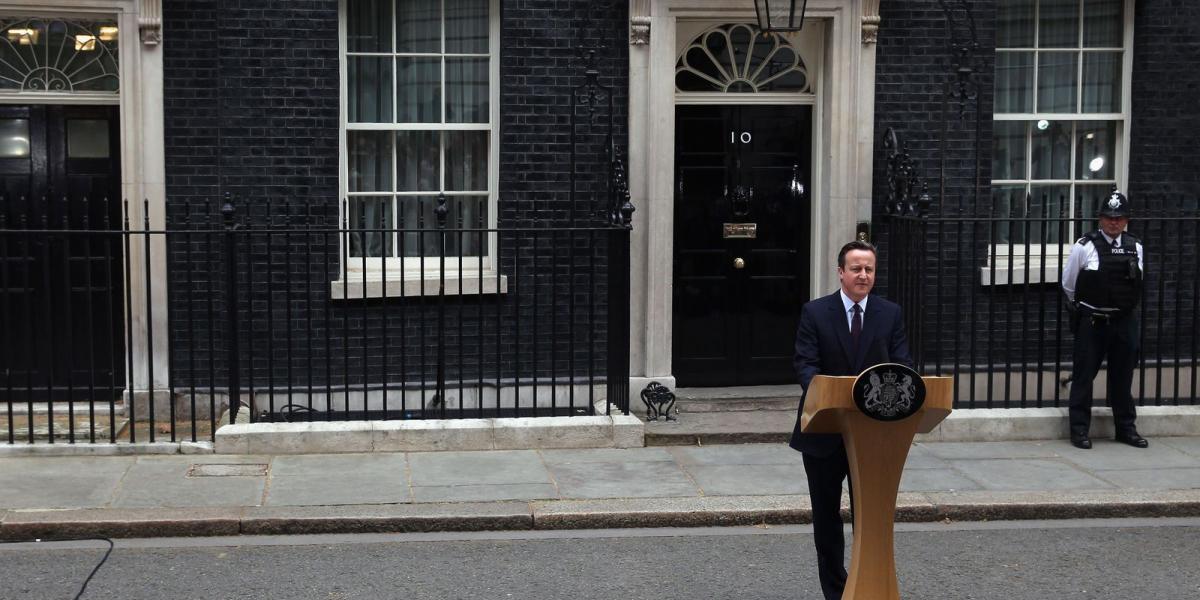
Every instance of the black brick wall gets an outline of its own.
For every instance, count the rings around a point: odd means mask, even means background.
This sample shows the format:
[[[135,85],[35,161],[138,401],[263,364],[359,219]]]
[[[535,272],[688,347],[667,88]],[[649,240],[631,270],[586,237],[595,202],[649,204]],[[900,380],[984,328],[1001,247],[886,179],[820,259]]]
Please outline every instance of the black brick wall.
[[[1200,3],[1183,0],[1138,0],[1135,5],[1135,19],[1132,84],[1132,112],[1129,177],[1130,199],[1171,199],[1168,205],[1182,196],[1190,198],[1189,210],[1197,210],[1196,199],[1200,194],[1200,155],[1197,151],[1197,140],[1200,136],[1200,112],[1196,108],[1200,90],[1200,33],[1194,25],[1200,17]],[[1156,210],[1168,207],[1152,204],[1147,209]]]
[[[196,233],[176,235],[171,247],[171,317],[175,385],[205,384],[225,381],[225,281],[222,238],[200,231],[219,229],[218,197],[229,192],[237,199],[237,220],[243,227],[275,233],[239,234],[237,247],[243,387],[249,374],[260,390],[272,370],[277,386],[290,379],[299,384],[380,382],[383,368],[390,383],[433,380],[438,356],[432,347],[440,312],[432,299],[330,301],[329,281],[340,278],[336,236],[303,233],[305,227],[329,228],[338,225],[338,1],[175,0],[164,7],[164,55],[169,227]],[[615,145],[624,152],[627,90],[627,23],[625,2],[505,0],[501,4],[499,225],[529,228],[591,224],[605,197],[607,121],[612,118]],[[542,378],[549,374],[552,355],[562,376],[572,344],[576,352],[576,376],[603,367],[605,239],[602,235],[575,238],[546,233],[505,235],[501,242],[501,271],[509,280],[509,295],[451,299],[443,317],[448,340],[447,379],[456,379],[460,362],[469,377],[494,377],[497,361],[505,378],[511,378],[518,360],[527,368],[537,358]],[[576,195],[571,203],[571,96],[586,81],[578,47],[600,47],[596,65],[616,107],[610,115],[605,99],[594,123],[575,129]],[[567,331],[573,298],[575,344]],[[586,109],[580,108],[577,121],[587,124]],[[496,328],[497,310],[505,324]]]

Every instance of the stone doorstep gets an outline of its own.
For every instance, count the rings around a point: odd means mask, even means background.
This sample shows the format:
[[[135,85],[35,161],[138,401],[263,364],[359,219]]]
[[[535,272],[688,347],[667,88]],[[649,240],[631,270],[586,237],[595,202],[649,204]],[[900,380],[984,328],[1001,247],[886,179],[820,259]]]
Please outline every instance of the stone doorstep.
[[[223,426],[216,431],[215,452],[231,454],[286,454],[492,450],[580,448],[628,448],[644,446],[644,424],[635,417],[622,415],[603,416],[425,420],[286,423],[240,423]]]

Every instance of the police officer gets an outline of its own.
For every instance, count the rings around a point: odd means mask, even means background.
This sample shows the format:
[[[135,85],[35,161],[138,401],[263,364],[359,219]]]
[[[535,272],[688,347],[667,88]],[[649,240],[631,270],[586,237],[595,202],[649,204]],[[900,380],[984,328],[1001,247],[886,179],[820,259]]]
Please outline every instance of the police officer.
[[[1114,188],[1112,194],[1102,201],[1099,212],[1100,229],[1082,236],[1073,247],[1061,279],[1061,285],[1074,310],[1075,336],[1074,360],[1069,399],[1070,442],[1079,449],[1091,449],[1089,433],[1093,395],[1093,379],[1107,356],[1107,397],[1113,412],[1116,440],[1137,448],[1148,448],[1148,442],[1138,434],[1135,425],[1136,412],[1131,393],[1132,377],[1138,349],[1139,327],[1135,312],[1142,293],[1143,275],[1143,247],[1139,240],[1126,231],[1131,212],[1126,196]]]

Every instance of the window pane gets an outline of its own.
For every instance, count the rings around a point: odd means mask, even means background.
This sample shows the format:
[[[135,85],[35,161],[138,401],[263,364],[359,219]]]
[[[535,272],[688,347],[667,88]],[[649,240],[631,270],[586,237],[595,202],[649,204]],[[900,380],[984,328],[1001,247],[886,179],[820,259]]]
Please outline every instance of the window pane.
[[[1082,111],[1086,113],[1113,113],[1121,111],[1121,101],[1120,97],[1122,56],[1120,52],[1085,52],[1083,56],[1083,86]]]
[[[0,119],[0,158],[18,158],[30,156],[29,119],[9,119]]]
[[[390,197],[351,197],[349,201],[349,213],[350,230],[367,230],[349,233],[349,255],[360,257],[380,257],[392,255],[392,241],[390,231],[384,231],[392,229],[392,202]]]
[[[457,123],[485,123],[489,121],[488,58],[446,58],[446,104],[446,122]]]
[[[1085,0],[1084,9],[1084,47],[1123,47],[1123,25],[1122,0]]]
[[[1033,52],[1000,52],[996,54],[995,113],[1026,113],[1033,112]]]
[[[355,0],[348,3],[346,20],[347,32],[347,47],[350,52],[391,52],[391,8],[393,0]]]
[[[397,52],[404,53],[435,53],[441,51],[441,25],[439,0],[397,0],[396,26]]]
[[[1019,218],[1024,216],[1026,203],[1026,186],[1022,185],[1003,185],[993,186],[992,193],[993,217],[1015,217]],[[1010,243],[1023,241],[1023,230],[1020,224],[1007,221],[1000,221],[995,224],[992,234],[994,243]]]
[[[1076,190],[1076,217],[1091,221],[1095,221],[1101,203],[1107,200],[1113,189],[1113,184],[1109,183],[1097,184],[1077,185]],[[1085,228],[1094,228],[1094,223],[1085,223]]]
[[[349,154],[348,177],[348,187],[350,192],[371,191],[391,191],[392,183],[392,155],[391,136],[389,132],[362,131],[347,131],[347,146]]]
[[[1035,123],[1032,129],[1031,152],[1031,179],[1070,179],[1071,122],[1052,122],[1043,120]]]
[[[1038,47],[1047,48],[1079,47],[1079,18],[1080,0],[1041,0],[1039,16]]]
[[[397,61],[397,87],[396,91],[397,113],[397,121],[403,123],[434,123],[441,122],[440,102],[440,58],[413,58],[399,57]]]
[[[403,232],[402,252],[404,257],[435,257],[440,256],[440,235],[437,231],[437,221],[434,211],[437,204],[437,196],[402,196],[397,198],[399,203],[399,219],[398,226]]]
[[[485,191],[489,188],[487,182],[488,150],[488,131],[449,131],[445,133],[446,153],[446,191]]]
[[[446,53],[466,53],[487,54],[489,50],[489,0],[445,0],[446,26]]]
[[[1066,211],[1069,204],[1071,186],[1067,184],[1039,185],[1031,185],[1029,200],[1030,212],[1058,217],[1068,216]]]
[[[440,158],[439,139],[439,131],[398,131],[396,135],[398,171],[397,191],[436,191],[440,189],[439,162]]]
[[[392,72],[391,59],[386,57],[373,57],[351,56],[347,58],[348,112],[348,121],[352,123],[392,122]]]
[[[105,120],[89,120],[71,119],[67,121],[68,158],[108,158],[110,154],[109,131],[109,122]]]
[[[1001,48],[1022,47],[1034,47],[1034,17],[1035,13],[1033,0],[1010,0],[998,2],[997,33],[997,47]]]
[[[486,217],[487,196],[447,196],[448,215],[447,228],[452,229],[469,229],[486,227]],[[447,256],[479,256],[487,235],[476,232],[453,232],[447,235]],[[465,267],[478,266],[467,263]]]
[[[1077,157],[1076,178],[1084,180],[1115,180],[1114,162],[1115,156],[1117,123],[1113,121],[1099,121],[1097,122],[1080,122],[1077,126]]]
[[[1000,180],[1026,179],[1026,153],[1028,122],[1018,121],[998,121],[994,123],[993,179]]]
[[[1039,52],[1037,112],[1048,113],[1075,113],[1077,108],[1076,102],[1077,54],[1061,52]]]

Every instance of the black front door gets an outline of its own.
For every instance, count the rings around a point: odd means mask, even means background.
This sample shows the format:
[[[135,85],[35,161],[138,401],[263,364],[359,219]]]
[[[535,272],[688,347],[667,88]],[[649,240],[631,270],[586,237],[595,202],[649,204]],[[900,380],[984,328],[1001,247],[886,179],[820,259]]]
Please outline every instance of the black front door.
[[[0,332],[0,401],[103,399],[123,387],[124,345],[122,239],[99,230],[120,228],[121,220],[118,111],[116,106],[0,106]]]
[[[673,316],[673,370],[679,386],[751,385],[795,382],[791,364],[796,322],[809,290],[811,106],[680,106],[676,116],[676,145]]]

